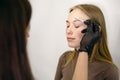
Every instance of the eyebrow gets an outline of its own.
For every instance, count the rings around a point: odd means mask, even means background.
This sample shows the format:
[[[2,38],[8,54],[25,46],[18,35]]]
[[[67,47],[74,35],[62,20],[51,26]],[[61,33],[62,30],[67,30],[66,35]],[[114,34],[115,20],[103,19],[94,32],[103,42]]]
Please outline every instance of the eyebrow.
[[[81,20],[77,19],[72,21],[74,22],[78,21],[83,22]]]
[[[78,21],[84,22],[83,21],[77,18],[74,18],[73,22]],[[66,23],[69,23],[68,19],[67,21],[66,19]]]
[[[79,18],[74,18],[76,19],[72,21],[77,21],[84,22],[84,20],[80,18],[78,19]]]
[[[72,22],[80,21],[83,22],[81,20],[77,19],[73,20]],[[66,19],[66,23],[69,23],[68,19],[67,21]]]

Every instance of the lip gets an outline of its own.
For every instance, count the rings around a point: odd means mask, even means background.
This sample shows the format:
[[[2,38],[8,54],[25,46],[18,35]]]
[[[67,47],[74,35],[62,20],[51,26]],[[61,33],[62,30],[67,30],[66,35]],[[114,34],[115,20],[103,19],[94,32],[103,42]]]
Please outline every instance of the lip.
[[[68,42],[69,41],[71,41],[75,40],[75,38],[69,37],[67,37]]]

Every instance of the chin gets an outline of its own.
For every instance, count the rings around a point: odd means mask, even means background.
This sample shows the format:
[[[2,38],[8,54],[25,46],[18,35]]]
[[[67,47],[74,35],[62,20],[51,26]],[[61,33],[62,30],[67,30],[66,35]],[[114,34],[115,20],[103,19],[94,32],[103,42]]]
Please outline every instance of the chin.
[[[68,44],[69,47],[71,48],[75,48],[75,49],[79,47],[80,46]]]

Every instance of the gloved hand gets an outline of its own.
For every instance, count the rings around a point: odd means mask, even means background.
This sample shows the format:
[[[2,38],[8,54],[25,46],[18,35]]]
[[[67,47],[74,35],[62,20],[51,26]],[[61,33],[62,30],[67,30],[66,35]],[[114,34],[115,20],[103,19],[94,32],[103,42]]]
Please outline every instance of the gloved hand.
[[[96,24],[90,20],[86,20],[85,22],[84,20],[84,24],[88,25],[86,26],[88,27],[80,32],[84,33],[85,33],[85,34],[82,39],[80,43],[80,47],[79,52],[85,51],[83,52],[88,52],[89,57],[90,56],[94,45],[95,44],[100,40],[101,36],[101,32],[99,27],[100,26]]]

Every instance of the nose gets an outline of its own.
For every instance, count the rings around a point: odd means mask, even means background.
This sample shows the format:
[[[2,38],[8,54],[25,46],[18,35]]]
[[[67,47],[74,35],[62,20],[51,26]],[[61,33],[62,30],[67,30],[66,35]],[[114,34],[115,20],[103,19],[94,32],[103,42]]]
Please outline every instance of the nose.
[[[71,27],[68,27],[66,30],[66,34],[69,35],[73,34],[73,32]]]

